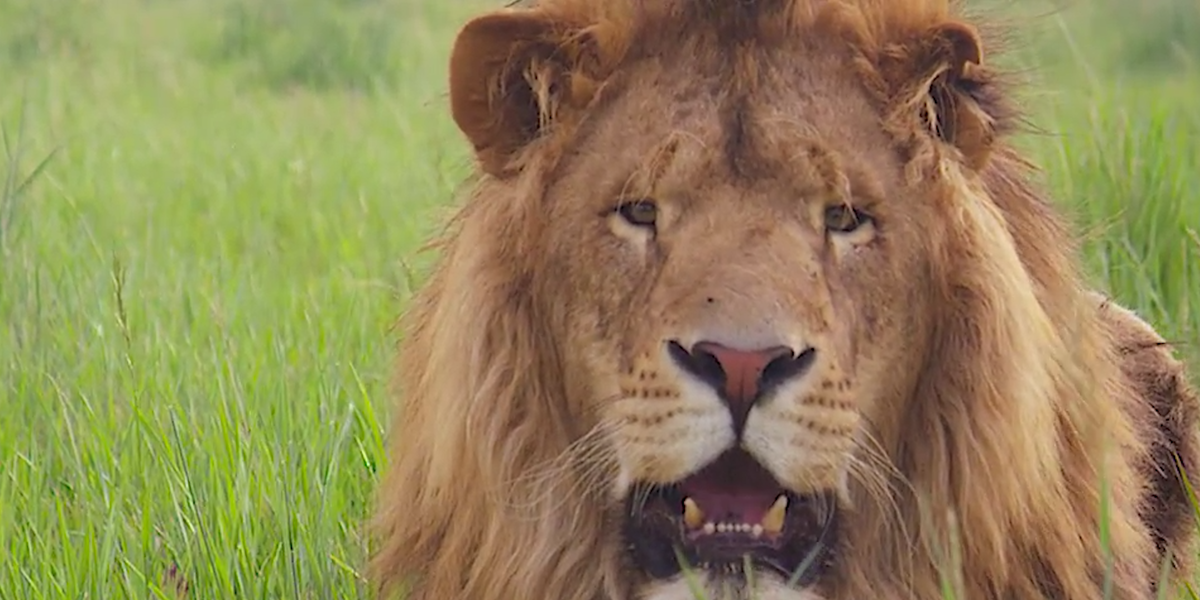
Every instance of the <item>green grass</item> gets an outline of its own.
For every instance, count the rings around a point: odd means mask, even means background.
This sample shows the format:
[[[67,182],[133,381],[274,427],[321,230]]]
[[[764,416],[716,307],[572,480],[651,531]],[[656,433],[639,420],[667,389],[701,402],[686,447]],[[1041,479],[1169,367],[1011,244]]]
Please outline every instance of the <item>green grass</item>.
[[[0,190],[0,598],[162,598],[173,571],[189,584],[193,598],[365,598],[360,572],[367,547],[361,527],[381,463],[389,402],[384,386],[395,339],[390,328],[426,258],[414,252],[442,215],[470,164],[465,144],[450,123],[444,97],[446,51],[461,20],[490,3],[425,0],[0,0],[0,122],[5,138]],[[1028,66],[1040,133],[1023,141],[1047,172],[1047,182],[1088,233],[1087,260],[1098,284],[1149,318],[1194,359],[1200,318],[1200,241],[1200,198],[1200,70],[1200,7],[1194,2],[1157,0],[1130,10],[1115,0],[1100,0],[1036,19],[1036,32],[1012,59]],[[1021,14],[1046,12],[1029,2],[1003,3]]]

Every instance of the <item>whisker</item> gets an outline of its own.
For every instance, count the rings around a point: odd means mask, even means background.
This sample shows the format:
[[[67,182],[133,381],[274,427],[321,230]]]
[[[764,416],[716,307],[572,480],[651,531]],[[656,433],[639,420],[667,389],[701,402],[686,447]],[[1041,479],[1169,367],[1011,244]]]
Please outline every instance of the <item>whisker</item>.
[[[517,513],[511,517],[535,519],[574,499],[594,494],[602,490],[604,475],[612,473],[619,448],[613,442],[612,431],[617,427],[617,423],[602,419],[582,435],[568,445],[557,455],[541,462],[502,483],[498,489],[491,489],[489,494],[501,508]]]
[[[909,528],[900,503],[900,497],[913,489],[911,483],[887,456],[881,443],[867,426],[860,429],[859,456],[852,457],[850,474],[863,488],[870,499],[882,513],[882,521],[897,529],[897,533],[907,546],[915,544],[915,538]],[[904,564],[901,568],[905,571],[905,575],[914,569],[911,554],[905,554],[899,558]],[[906,575],[902,580],[908,580]]]

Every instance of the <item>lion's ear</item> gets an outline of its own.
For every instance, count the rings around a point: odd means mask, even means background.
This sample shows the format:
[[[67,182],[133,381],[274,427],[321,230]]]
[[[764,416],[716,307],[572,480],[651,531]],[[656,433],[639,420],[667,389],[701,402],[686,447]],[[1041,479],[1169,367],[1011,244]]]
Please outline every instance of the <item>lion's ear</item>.
[[[564,22],[536,8],[502,10],[476,18],[465,25],[455,40],[449,64],[451,110],[454,121],[471,143],[483,170],[499,176],[506,171],[513,155],[542,134],[562,116],[563,109],[581,109],[590,101],[602,76],[603,59],[595,28]]]
[[[958,149],[968,167],[978,170],[984,166],[1002,127],[1006,126],[1011,113],[998,90],[992,72],[984,66],[983,42],[977,30],[969,24],[949,20],[930,29],[905,54],[908,59],[907,77],[909,85],[904,87],[910,103],[918,108],[922,122],[934,136]]]

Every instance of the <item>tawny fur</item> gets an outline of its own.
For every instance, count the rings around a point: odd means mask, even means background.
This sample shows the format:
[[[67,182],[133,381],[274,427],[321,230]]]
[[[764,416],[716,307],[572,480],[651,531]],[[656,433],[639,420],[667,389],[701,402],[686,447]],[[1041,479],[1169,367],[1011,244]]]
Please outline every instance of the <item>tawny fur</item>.
[[[790,327],[827,342],[834,358],[819,374],[838,424],[805,415],[808,431],[848,430],[838,442],[871,440],[876,479],[848,481],[850,499],[831,574],[813,590],[779,598],[935,600],[948,577],[969,599],[1100,599],[1106,571],[1099,511],[1106,505],[1114,598],[1152,599],[1162,561],[1171,559],[1175,577],[1191,577],[1194,525],[1176,466],[1196,475],[1199,402],[1165,342],[1138,316],[1087,290],[1065,222],[1031,182],[1028,166],[1004,141],[1017,116],[980,40],[946,2],[933,0],[548,0],[509,11],[460,36],[451,70],[451,100],[456,120],[477,152],[481,171],[469,197],[440,240],[441,259],[405,313],[388,465],[374,524],[380,543],[371,568],[385,594],[407,589],[410,600],[634,600],[654,589],[625,561],[619,531],[621,505],[610,493],[621,467],[610,440],[655,435],[677,411],[663,409],[687,393],[642,348],[653,342],[639,314],[659,315],[652,327],[694,327],[688,287],[705,288],[745,312],[774,293],[786,300]],[[622,179],[627,192],[654,193],[676,179],[736,211],[724,213],[756,233],[698,225],[674,241],[710,267],[646,269],[662,253],[640,237],[593,243],[587,219],[596,219],[605,177]],[[917,231],[900,245],[822,246],[787,263],[797,238],[773,231],[774,213],[755,208],[810,187],[816,195],[875,193],[899,230]],[[903,297],[891,270],[925,282]],[[664,479],[680,470],[669,453],[656,451]],[[700,251],[701,241],[729,251],[718,257]],[[637,112],[646,111],[644,123],[612,117]],[[854,291],[850,307],[838,303],[844,286]],[[709,215],[700,200],[685,210]]]

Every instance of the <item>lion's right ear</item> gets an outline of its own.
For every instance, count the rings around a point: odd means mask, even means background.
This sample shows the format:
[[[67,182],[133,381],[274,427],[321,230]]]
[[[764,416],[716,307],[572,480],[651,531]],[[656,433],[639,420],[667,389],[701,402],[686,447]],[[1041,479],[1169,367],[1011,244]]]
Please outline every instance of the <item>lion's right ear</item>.
[[[490,174],[499,176],[510,170],[510,162],[514,155],[537,138],[563,116],[563,109],[582,109],[591,100],[611,61],[611,50],[605,55],[596,26],[566,22],[536,8],[503,10],[479,17],[467,23],[456,38],[450,57],[450,99],[453,119],[471,143],[482,168]]]

